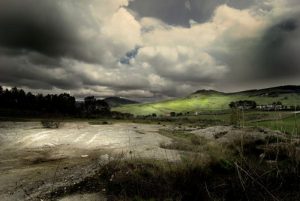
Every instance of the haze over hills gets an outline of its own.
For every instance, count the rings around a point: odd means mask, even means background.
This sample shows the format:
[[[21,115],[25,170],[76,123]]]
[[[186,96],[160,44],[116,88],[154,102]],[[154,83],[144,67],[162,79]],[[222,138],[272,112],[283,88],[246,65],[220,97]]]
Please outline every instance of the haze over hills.
[[[109,98],[105,98],[104,101],[111,107],[116,107],[124,105],[135,104],[139,103],[136,101],[131,100],[119,97],[107,97]]]
[[[151,103],[127,105],[113,108],[113,110],[122,112],[131,113],[137,115],[147,115],[155,113],[158,114],[168,114],[171,112],[194,112],[199,111],[218,110],[222,110],[229,109],[229,103],[233,101],[246,100],[251,100],[255,101],[259,105],[271,104],[274,102],[280,101],[285,105],[295,106],[296,105],[300,105],[300,86],[287,85],[289,86],[283,86],[261,89],[250,90],[238,92],[231,93],[227,93],[211,90],[199,90],[192,94],[186,97],[182,98]]]
[[[245,93],[251,95],[255,95],[257,96],[262,95],[269,94],[269,96],[279,94],[295,93],[298,94],[300,93],[300,86],[292,85],[286,85],[284,86],[274,87],[262,89],[249,90],[240,92],[236,92],[235,94],[241,93]]]

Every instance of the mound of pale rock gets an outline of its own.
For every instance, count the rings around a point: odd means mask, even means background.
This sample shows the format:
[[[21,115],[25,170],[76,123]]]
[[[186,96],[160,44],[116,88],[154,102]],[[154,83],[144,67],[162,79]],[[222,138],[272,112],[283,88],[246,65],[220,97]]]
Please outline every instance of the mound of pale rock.
[[[238,128],[231,126],[213,126],[215,127],[210,127],[203,129],[199,129],[192,131],[192,133],[200,137],[202,137],[209,140],[214,140],[222,144],[231,144],[242,140],[246,142],[253,141],[259,141],[263,142],[271,140],[274,141],[278,141],[276,140],[282,141],[288,137],[285,134],[267,129],[257,128]]]

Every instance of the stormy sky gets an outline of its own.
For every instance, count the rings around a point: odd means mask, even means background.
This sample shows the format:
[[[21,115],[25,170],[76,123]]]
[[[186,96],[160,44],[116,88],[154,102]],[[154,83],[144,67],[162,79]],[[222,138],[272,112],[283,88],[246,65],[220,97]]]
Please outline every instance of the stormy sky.
[[[291,84],[300,85],[300,5],[299,0],[137,0],[0,0],[0,85],[7,87],[15,86],[36,92],[51,93],[68,92],[79,98],[89,95],[95,95],[100,97],[119,96],[135,99],[156,99],[183,96],[200,89],[212,89],[226,91],[234,91],[246,89]]]

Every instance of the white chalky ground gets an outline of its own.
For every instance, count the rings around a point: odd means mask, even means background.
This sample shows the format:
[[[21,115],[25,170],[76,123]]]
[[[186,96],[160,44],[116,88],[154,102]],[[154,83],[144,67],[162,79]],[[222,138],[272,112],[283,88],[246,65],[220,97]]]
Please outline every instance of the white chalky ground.
[[[57,161],[62,159],[60,166],[63,168],[65,158],[70,164],[70,160],[75,166],[79,160],[89,162],[90,158],[95,157],[105,160],[116,155],[123,155],[127,157],[131,157],[154,158],[170,160],[180,160],[180,155],[175,151],[162,149],[159,147],[160,143],[170,143],[171,139],[158,134],[158,130],[163,127],[159,125],[135,124],[124,123],[109,125],[91,125],[86,122],[64,123],[60,129],[47,129],[43,128],[40,122],[0,122],[0,196],[2,200],[14,200],[23,199],[28,197],[27,193],[18,187],[43,181],[52,177],[56,171]]]
[[[66,156],[72,156],[72,152],[75,150],[95,150],[99,149],[108,150],[117,153],[130,153],[140,157],[146,157],[165,158],[171,160],[175,157],[173,152],[159,148],[160,142],[168,143],[172,140],[157,133],[161,127],[157,125],[131,124],[96,125],[90,125],[87,123],[65,123],[60,129],[43,129],[39,122],[15,123],[17,122],[0,122],[0,141],[2,149],[38,149],[49,148],[63,151]]]

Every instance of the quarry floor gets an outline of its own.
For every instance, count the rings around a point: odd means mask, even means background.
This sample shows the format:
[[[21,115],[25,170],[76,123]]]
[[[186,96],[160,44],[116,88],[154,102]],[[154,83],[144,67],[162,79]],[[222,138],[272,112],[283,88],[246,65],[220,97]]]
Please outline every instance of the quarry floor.
[[[162,149],[159,147],[160,143],[168,143],[172,140],[157,133],[163,126],[157,125],[122,123],[107,125],[92,125],[87,122],[64,123],[59,129],[44,129],[40,122],[0,122],[0,196],[2,201],[19,200],[38,200],[46,194],[51,192],[55,189],[74,184],[84,177],[92,175],[97,166],[119,157],[130,157],[153,158],[172,160],[178,160],[180,156],[176,151]],[[98,193],[93,193],[84,195],[72,195],[71,197],[59,198],[63,201],[72,200],[106,200],[104,196]]]

